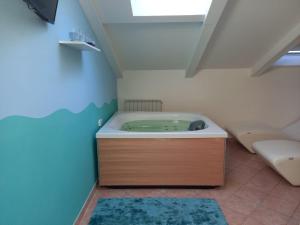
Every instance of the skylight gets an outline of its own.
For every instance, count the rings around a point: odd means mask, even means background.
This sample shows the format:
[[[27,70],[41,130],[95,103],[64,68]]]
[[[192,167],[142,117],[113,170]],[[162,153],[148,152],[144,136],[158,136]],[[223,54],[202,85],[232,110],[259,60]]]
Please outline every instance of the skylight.
[[[208,13],[212,0],[131,0],[131,4],[133,16],[174,16],[195,15],[205,15]]]

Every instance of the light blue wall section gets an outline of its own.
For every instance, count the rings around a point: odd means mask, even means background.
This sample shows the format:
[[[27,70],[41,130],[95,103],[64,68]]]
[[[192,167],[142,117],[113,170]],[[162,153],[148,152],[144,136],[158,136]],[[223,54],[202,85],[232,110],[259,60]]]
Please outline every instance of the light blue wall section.
[[[68,39],[68,32],[74,29],[80,29],[95,38],[81,10],[78,0],[60,0],[59,3],[55,25],[48,24],[42,21],[31,11],[27,7],[25,3],[21,0],[0,0],[0,104],[0,119],[10,115],[25,115],[35,117],[42,117],[62,108],[68,109],[74,112],[79,112],[92,102],[99,106],[105,102],[109,102],[114,95],[115,98],[115,79],[110,67],[107,63],[103,53],[93,52],[83,52],[64,47],[58,45],[58,41]],[[100,42],[97,46],[101,47]]]
[[[103,53],[91,52],[82,52],[66,47],[59,46],[58,41],[67,39],[69,30],[75,29],[81,29],[91,36],[95,38],[81,10],[78,0],[60,0],[55,25],[48,24],[40,20],[26,5],[22,0],[0,0],[0,225],[71,225],[74,221],[96,180],[97,174],[96,146],[95,133],[98,129],[96,121],[100,118],[106,120],[117,110],[116,95],[116,82],[115,77]],[[100,48],[102,43],[96,43]]]

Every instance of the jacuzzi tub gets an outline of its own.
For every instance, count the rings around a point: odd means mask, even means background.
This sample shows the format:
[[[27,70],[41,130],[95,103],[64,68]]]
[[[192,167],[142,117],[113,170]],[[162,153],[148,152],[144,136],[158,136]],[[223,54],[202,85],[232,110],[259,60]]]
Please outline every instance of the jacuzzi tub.
[[[99,138],[227,138],[227,133],[221,128],[208,118],[200,114],[186,113],[180,113],[158,112],[144,112],[122,113],[118,112],[97,132],[96,137]],[[181,120],[194,121],[198,120],[202,120],[206,123],[206,128],[202,130],[194,131],[183,131],[161,132],[142,132],[122,131],[121,128],[124,123],[139,120],[172,120],[176,121]]]
[[[167,186],[220,186],[224,184],[225,148],[227,133],[212,121],[201,114],[181,113],[133,112],[135,113],[116,113],[96,134],[97,139],[98,153],[99,184],[102,186]],[[193,131],[151,132],[139,132],[125,131],[121,130],[123,124],[133,121],[147,121],[153,120],[184,121],[190,121],[203,120],[205,123],[205,128],[201,130]]]

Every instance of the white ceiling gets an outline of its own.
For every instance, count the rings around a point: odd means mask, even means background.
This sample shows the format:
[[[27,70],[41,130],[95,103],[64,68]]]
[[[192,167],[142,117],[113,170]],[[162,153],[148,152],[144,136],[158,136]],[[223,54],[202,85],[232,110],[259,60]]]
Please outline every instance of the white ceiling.
[[[173,16],[151,17],[133,17],[131,9],[130,0],[95,0],[95,5],[105,29],[111,41],[114,51],[123,70],[143,70],[186,69],[189,60],[200,38],[201,28],[205,16]]]
[[[199,68],[203,69],[226,68],[252,68],[257,62],[262,57],[281,41],[285,35],[300,23],[300,0],[213,0],[213,5],[223,2],[227,2],[225,9],[221,18],[218,22],[214,13],[218,11],[217,7],[215,11],[212,10],[210,23],[203,16],[169,17],[133,17],[131,11],[130,0],[79,0],[83,2],[92,2],[88,12],[95,12],[96,16],[87,15],[94,29],[101,25],[100,31],[109,39],[110,53],[120,65],[120,70],[143,70],[182,69],[187,70],[189,64],[203,41],[204,29],[209,26],[211,21],[218,23],[208,42],[208,46],[204,46],[204,53],[199,62]]]
[[[115,24],[105,25],[121,64],[124,70],[156,70],[179,69],[185,69],[200,38],[201,24],[199,23],[166,23],[162,24],[154,23],[147,23],[143,24]]]
[[[247,68],[252,67],[255,62],[272,47],[276,45],[279,40],[295,26],[300,23],[300,0],[231,0],[228,5],[207,50],[204,59],[202,68]]]

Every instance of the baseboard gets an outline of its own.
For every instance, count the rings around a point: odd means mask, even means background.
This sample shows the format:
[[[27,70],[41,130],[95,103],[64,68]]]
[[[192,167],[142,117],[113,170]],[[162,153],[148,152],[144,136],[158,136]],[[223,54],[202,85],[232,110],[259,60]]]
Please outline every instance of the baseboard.
[[[86,208],[90,202],[95,192],[98,181],[96,181],[94,185],[92,187],[88,195],[88,196],[79,212],[75,219],[73,223],[73,225],[77,225],[76,224],[81,217],[82,216],[84,215],[82,215],[86,210]]]

